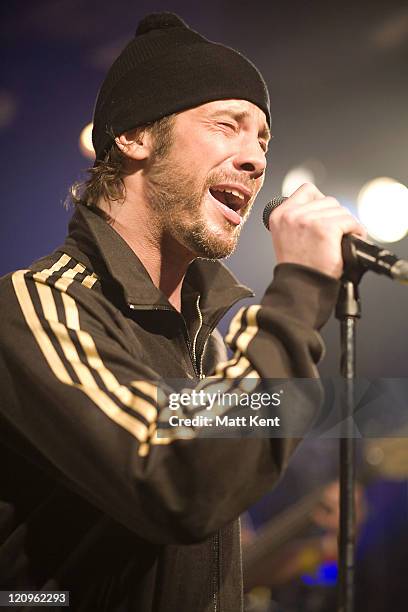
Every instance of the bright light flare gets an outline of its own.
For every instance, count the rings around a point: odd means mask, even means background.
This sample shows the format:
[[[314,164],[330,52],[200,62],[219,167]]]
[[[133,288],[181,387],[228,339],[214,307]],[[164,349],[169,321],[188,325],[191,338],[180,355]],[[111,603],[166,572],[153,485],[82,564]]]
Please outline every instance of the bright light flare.
[[[357,207],[360,220],[365,227],[372,238],[381,242],[396,242],[402,239],[407,234],[408,228],[408,188],[394,179],[386,177],[382,177],[373,180],[365,184],[358,194],[357,203]]]
[[[86,157],[90,159],[95,159],[95,154],[92,142],[92,131],[93,125],[92,123],[88,123],[81,132],[79,139],[79,146],[82,154]]]
[[[292,195],[302,184],[307,183],[315,183],[315,177],[313,173],[307,168],[302,166],[298,166],[290,170],[286,175],[283,181],[282,186],[282,196],[288,197]]]

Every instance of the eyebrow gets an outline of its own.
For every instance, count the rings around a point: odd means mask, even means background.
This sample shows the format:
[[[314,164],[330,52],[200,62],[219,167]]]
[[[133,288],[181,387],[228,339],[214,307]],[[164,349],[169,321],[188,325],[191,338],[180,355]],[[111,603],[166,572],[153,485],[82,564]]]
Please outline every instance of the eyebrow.
[[[238,123],[250,118],[250,113],[247,111],[239,111],[232,109],[226,109],[222,110],[216,111],[210,115],[215,118],[227,114],[234,118]],[[269,128],[267,124],[265,123],[259,133],[260,137],[268,141],[271,139],[271,133]]]

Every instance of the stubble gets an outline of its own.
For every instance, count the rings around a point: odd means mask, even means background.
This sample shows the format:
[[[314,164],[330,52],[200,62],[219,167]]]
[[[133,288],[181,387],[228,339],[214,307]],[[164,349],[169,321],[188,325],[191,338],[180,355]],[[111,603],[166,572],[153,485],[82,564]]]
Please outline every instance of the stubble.
[[[226,219],[221,220],[216,226],[207,219],[202,205],[208,192],[209,186],[231,182],[242,182],[242,178],[217,170],[210,173],[204,181],[176,163],[172,158],[172,148],[170,143],[167,150],[153,155],[152,161],[146,186],[146,196],[156,220],[161,226],[162,231],[170,235],[197,257],[209,259],[218,259],[230,256],[235,250],[243,223],[236,226]],[[248,205],[243,216],[245,220],[248,216],[252,205]]]

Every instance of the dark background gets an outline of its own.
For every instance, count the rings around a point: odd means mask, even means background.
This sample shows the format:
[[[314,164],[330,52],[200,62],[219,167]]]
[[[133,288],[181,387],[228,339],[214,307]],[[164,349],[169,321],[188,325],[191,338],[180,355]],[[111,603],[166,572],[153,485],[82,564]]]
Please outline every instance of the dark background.
[[[237,276],[260,295],[271,279],[274,261],[270,238],[260,222],[263,205],[274,195],[279,194],[284,176],[293,167],[312,160],[319,168],[317,186],[355,211],[356,195],[367,180],[386,175],[407,185],[408,101],[407,69],[408,49],[408,5],[403,1],[322,2],[211,0],[201,4],[181,0],[148,2],[124,0],[17,0],[2,3],[0,11],[3,77],[0,87],[1,193],[0,275],[19,268],[54,249],[63,239],[70,214],[62,207],[69,187],[91,163],[79,152],[78,139],[81,129],[91,120],[94,101],[105,71],[135,31],[138,21],[150,11],[174,10],[193,27],[211,39],[240,49],[261,69],[270,89],[274,136],[268,156],[269,166],[266,183],[242,236],[240,246],[228,263]],[[408,288],[369,274],[362,282],[363,318],[359,324],[358,345],[358,374],[367,377],[405,377],[408,370]],[[368,557],[374,563],[364,596],[371,591],[380,602],[379,587],[383,583],[384,602],[388,597],[384,573],[394,557],[395,575],[401,586],[405,566],[395,552],[387,553],[384,543]],[[328,351],[321,368],[323,375],[338,372],[338,323],[332,318],[324,333]],[[304,479],[306,465],[324,468],[326,454],[314,462],[307,447],[292,469]],[[400,508],[400,526],[406,531],[407,490],[405,485],[397,489],[402,500],[394,503],[388,489],[389,508]],[[384,513],[375,532],[391,543],[388,526],[392,517]],[[408,259],[408,238],[389,247]],[[377,507],[384,494],[381,490],[372,506]],[[379,604],[378,610],[388,610],[387,604]],[[406,547],[400,547],[397,552],[406,555]],[[224,332],[230,315],[221,325]]]

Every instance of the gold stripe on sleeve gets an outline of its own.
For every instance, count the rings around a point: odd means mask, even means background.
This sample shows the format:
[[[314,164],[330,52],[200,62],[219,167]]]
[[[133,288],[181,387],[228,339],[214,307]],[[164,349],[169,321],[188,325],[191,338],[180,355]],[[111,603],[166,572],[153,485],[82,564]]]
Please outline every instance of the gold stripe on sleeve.
[[[228,344],[230,343],[240,328],[242,324],[242,321],[243,315],[245,311],[245,307],[241,307],[231,322],[230,325],[228,333],[225,338],[225,342]]]
[[[55,287],[60,291],[65,292],[73,281],[76,275],[85,271],[85,267],[83,264],[77,263],[74,267],[69,269],[62,273],[55,283]],[[49,269],[44,269],[32,275],[35,280],[45,284],[47,280],[52,274],[68,264],[71,259],[67,254],[63,254],[59,260]]]
[[[23,313],[26,323],[31,330],[50,368],[59,381],[65,384],[71,384],[72,381],[66,369],[54,348],[47,334],[41,325],[34,308],[24,278],[25,274],[29,270],[19,270],[12,275],[12,281],[16,295]]]
[[[231,323],[230,326],[229,332],[225,339],[226,343],[231,343],[242,324],[243,315],[246,315],[247,323],[245,330],[237,337],[236,345],[240,350],[241,352],[245,352],[248,345],[258,331],[258,327],[256,319],[257,314],[262,307],[259,305],[253,305],[247,308],[241,308]]]
[[[74,267],[67,270],[63,273],[57,281],[56,285],[61,291],[65,291],[78,273],[82,273],[87,269],[84,265],[78,262]],[[63,254],[60,258],[51,268],[47,269],[47,268],[33,275],[35,280],[44,281],[55,272],[60,270],[60,269],[68,264],[71,258],[68,254]],[[93,273],[86,276],[80,283],[84,286],[91,289],[99,277]],[[70,279],[69,283],[64,279]],[[63,281],[59,280],[63,278]]]
[[[58,316],[56,307],[55,302],[52,295],[52,291],[50,286],[42,283],[36,282],[36,285],[40,300],[43,311],[46,319],[50,322],[58,322]]]
[[[33,277],[36,278],[40,275],[44,280],[50,276],[55,272],[60,270],[62,267],[66,266],[71,259],[71,257],[66,254],[63,254],[59,259],[52,267],[47,269],[47,268],[44,269],[40,272],[34,274]]]
[[[253,305],[248,308],[246,313],[247,319],[247,326],[244,332],[239,335],[236,341],[236,345],[239,350],[244,354],[249,344],[253,339],[257,333],[259,329],[257,323],[256,316],[262,306],[257,305]]]
[[[82,280],[81,284],[90,289],[92,288],[96,281],[97,282],[98,281],[98,277],[94,274],[93,273],[89,275],[88,275]]]
[[[85,270],[85,266],[79,263],[78,263],[72,268],[70,268],[64,272],[61,276],[61,278],[70,278],[74,279],[76,275],[76,274],[83,273]]]
[[[256,316],[260,308],[259,304],[248,308],[243,308],[238,312],[230,326],[230,331],[226,338],[226,342],[231,342],[242,324],[243,317],[246,312],[247,325],[242,334],[237,337],[236,344],[237,349],[232,359],[218,364],[214,374],[211,378],[239,378],[252,365],[244,354],[249,344],[258,331]],[[251,371],[251,377],[259,378],[259,374],[253,369]]]
[[[117,424],[125,429],[141,442],[145,442],[148,436],[148,428],[136,418],[128,414],[119,408],[108,395],[98,388],[88,368],[80,362],[77,352],[64,326],[60,323],[51,320],[50,324],[61,345],[65,356],[70,362],[80,380],[80,384],[74,382],[67,371],[36,314],[24,277],[27,271],[21,270],[13,273],[12,280],[17,298],[28,326],[32,332],[42,353],[52,372],[60,382],[79,389],[86,395],[110,418]],[[53,299],[52,293],[42,292],[41,303],[45,303],[49,298]],[[46,308],[46,312],[55,314],[55,306],[48,304]],[[45,286],[36,282],[37,289]]]
[[[76,331],[78,339],[83,349],[90,367],[98,372],[106,387],[113,394],[126,406],[142,416],[150,423],[155,422],[157,415],[157,409],[149,402],[142,398],[135,396],[126,386],[121,385],[111,370],[106,367],[99,354],[94,341],[91,335],[80,328],[79,316],[77,306],[74,299],[65,293],[64,305],[67,321],[70,321],[72,329]],[[152,389],[149,395],[153,395]]]
[[[79,316],[77,308],[71,308],[71,303],[72,299],[66,292],[61,293],[61,294],[65,312],[67,325],[68,328],[75,330],[79,329]]]
[[[219,365],[224,366],[220,369],[223,370],[223,376],[229,378],[239,378],[248,368],[252,367],[251,363],[248,360],[244,355],[241,355],[236,364],[232,365],[222,364]],[[216,374],[218,371],[217,367]]]
[[[85,271],[85,267],[81,264],[77,263],[74,268],[71,268],[65,271],[59,279],[55,283],[55,288],[63,292],[65,292],[74,280],[76,275]]]
[[[137,380],[130,382],[131,386],[135,388],[145,395],[151,398],[154,403],[157,404],[159,399],[158,396],[158,387],[150,382]]]

